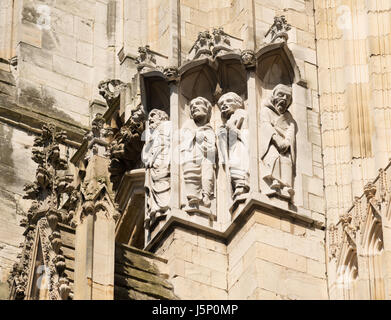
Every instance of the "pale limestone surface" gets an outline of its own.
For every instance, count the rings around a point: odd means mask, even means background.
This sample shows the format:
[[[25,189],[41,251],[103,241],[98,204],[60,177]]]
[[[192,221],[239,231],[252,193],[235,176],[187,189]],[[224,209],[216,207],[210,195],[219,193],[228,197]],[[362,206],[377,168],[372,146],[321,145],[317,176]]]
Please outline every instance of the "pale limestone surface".
[[[0,4],[0,59],[0,72],[0,93],[30,111],[8,106],[10,100],[1,100],[1,122],[4,128],[3,159],[4,180],[0,200],[5,210],[0,219],[5,222],[0,232],[0,291],[17,254],[22,231],[17,225],[22,215],[26,215],[29,204],[23,199],[23,184],[34,179],[34,163],[28,163],[33,139],[31,128],[44,121],[58,121],[75,132],[76,143],[81,143],[80,131],[90,126],[100,103],[98,84],[105,79],[118,79],[126,84],[126,94],[121,94],[119,110],[108,122],[116,129],[131,117],[131,110],[141,102],[149,112],[153,107],[164,107],[173,125],[170,176],[170,214],[145,238],[147,247],[168,259],[167,269],[177,294],[182,298],[318,299],[337,298],[386,298],[389,293],[378,291],[373,297],[366,294],[371,286],[379,288],[388,276],[366,268],[367,253],[358,249],[357,258],[345,247],[346,264],[324,257],[334,250],[334,242],[325,244],[324,220],[327,212],[327,223],[337,225],[342,214],[348,212],[356,196],[361,196],[365,183],[375,178],[378,169],[386,167],[390,154],[389,90],[388,83],[390,61],[389,42],[391,6],[388,2],[367,2],[360,0],[348,5],[342,1],[266,0],[226,0],[222,1],[182,0],[179,6],[177,0],[105,0],[59,1],[49,6],[41,1],[5,1]],[[181,199],[187,195],[181,185],[183,176],[179,163],[175,129],[181,129],[190,115],[188,103],[198,95],[212,102],[211,127],[215,133],[222,123],[217,103],[219,95],[233,90],[243,98],[250,133],[249,172],[250,191],[245,202],[232,204],[227,172],[218,167],[211,216],[190,216],[181,210]],[[297,125],[296,143],[297,151],[296,168],[292,183],[295,193],[291,202],[266,195],[260,162],[260,148],[263,136],[259,121],[262,104],[268,99],[274,87],[280,83],[291,85],[293,102],[290,111]],[[192,48],[200,33],[216,35],[221,25],[227,35],[220,38],[220,53],[210,47],[211,60],[201,66],[192,60]],[[277,53],[264,46],[265,42],[280,43],[264,37],[282,14],[291,28],[283,29],[283,45]],[[382,249],[375,229],[374,243],[383,251],[376,253],[375,266],[388,265],[387,254],[388,224],[382,212]],[[226,67],[223,60],[215,61],[231,50],[251,49],[256,61],[251,58]],[[107,288],[110,270],[103,269],[97,273],[96,292],[106,297],[113,294]],[[170,80],[153,83],[155,67],[179,67],[180,75],[171,74]],[[111,249],[105,246],[103,237],[95,240],[102,244],[96,254],[97,262],[113,256]],[[114,242],[114,228],[104,225],[102,235]],[[144,59],[140,53],[147,44],[154,59]],[[183,222],[185,226],[166,231],[173,220]],[[101,145],[87,152],[92,160],[94,152],[103,152],[106,147]],[[119,197],[125,198],[135,190],[122,188]],[[129,238],[143,240],[136,228]],[[15,56],[18,65],[10,65],[5,61]],[[326,264],[330,296],[327,296],[325,272]],[[253,211],[251,200],[261,207]],[[239,223],[240,219],[249,216],[250,220]],[[273,33],[281,31],[275,24]],[[369,281],[375,275],[376,282]]]

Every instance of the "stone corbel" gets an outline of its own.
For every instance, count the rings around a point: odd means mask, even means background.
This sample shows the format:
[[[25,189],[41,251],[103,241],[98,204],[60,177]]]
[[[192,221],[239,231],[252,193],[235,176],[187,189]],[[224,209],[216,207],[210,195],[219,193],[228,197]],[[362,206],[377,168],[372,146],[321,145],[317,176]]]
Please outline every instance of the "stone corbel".
[[[179,72],[177,67],[171,66],[173,67],[168,67],[163,70],[163,73],[165,77],[167,82],[170,84],[177,84],[179,81],[180,77]]]
[[[241,61],[243,65],[244,65],[246,69],[254,69],[256,65],[256,61],[255,52],[252,50],[246,49],[241,52]]]

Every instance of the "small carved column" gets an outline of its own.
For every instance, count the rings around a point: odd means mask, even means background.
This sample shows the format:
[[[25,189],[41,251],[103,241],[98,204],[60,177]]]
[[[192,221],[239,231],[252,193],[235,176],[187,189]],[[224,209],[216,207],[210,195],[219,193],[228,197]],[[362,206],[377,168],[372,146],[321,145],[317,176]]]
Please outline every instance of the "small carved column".
[[[104,131],[103,126],[104,120],[98,118],[94,120],[92,131],[86,138],[89,142],[86,158],[88,162],[85,179],[82,184],[81,190],[83,201],[83,206],[79,209],[76,231],[75,258],[75,299],[90,300],[112,300],[114,297],[114,275],[115,253],[115,226],[118,215],[114,205],[108,169],[109,165],[109,160],[105,155],[107,143],[102,137]]]
[[[250,165],[249,169],[250,175],[250,192],[260,192],[259,181],[259,174],[258,151],[258,114],[256,84],[256,75],[255,70],[256,66],[255,55],[254,51],[250,50],[244,50],[241,55],[242,62],[245,66],[247,71],[247,89],[248,93],[249,135],[249,143],[250,147],[249,149]]]

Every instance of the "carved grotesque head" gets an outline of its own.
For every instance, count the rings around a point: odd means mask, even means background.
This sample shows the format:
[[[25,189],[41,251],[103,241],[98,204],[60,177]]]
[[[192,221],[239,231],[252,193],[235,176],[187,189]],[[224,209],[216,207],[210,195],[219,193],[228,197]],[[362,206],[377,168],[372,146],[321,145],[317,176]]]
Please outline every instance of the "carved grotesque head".
[[[190,118],[194,120],[196,124],[200,125],[204,125],[210,121],[211,116],[212,106],[210,102],[206,99],[202,97],[198,97],[190,101]]]
[[[279,114],[284,114],[288,109],[292,103],[292,91],[291,87],[285,85],[279,84],[274,88],[273,93],[271,99],[271,103]]]
[[[254,51],[250,50],[243,50],[241,54],[241,58],[244,65],[251,65],[255,64],[255,56]]]
[[[131,119],[135,122],[144,122],[146,119],[146,115],[143,108],[141,104],[139,104],[135,109],[131,110]]]
[[[244,107],[243,101],[242,98],[235,93],[233,92],[229,92],[220,97],[218,101],[218,106],[221,112],[221,116],[223,120],[224,121],[228,120],[234,112],[238,109],[243,109]]]
[[[166,112],[163,111],[158,109],[154,109],[149,112],[148,120],[149,128],[152,130],[156,129],[159,125],[161,122],[170,120]]]

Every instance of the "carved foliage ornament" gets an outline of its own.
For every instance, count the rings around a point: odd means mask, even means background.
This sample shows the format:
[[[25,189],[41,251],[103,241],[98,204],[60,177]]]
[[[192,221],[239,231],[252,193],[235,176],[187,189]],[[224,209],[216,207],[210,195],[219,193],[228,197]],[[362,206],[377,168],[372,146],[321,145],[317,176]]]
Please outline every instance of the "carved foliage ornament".
[[[8,280],[8,282],[11,288],[13,287],[14,293],[14,299],[19,300],[25,298],[28,281],[28,278],[30,270],[33,257],[32,256],[33,252],[34,238],[35,231],[34,230],[34,226],[28,229],[25,235],[25,241],[20,244],[21,252],[17,257],[18,261],[14,263],[10,274]]]
[[[54,272],[51,273],[50,281],[54,283],[50,292],[49,296],[54,299],[60,298],[58,291],[57,282],[58,278],[65,277],[64,270],[61,266],[59,260],[61,256],[61,239],[60,234],[57,229],[58,222],[69,223],[73,217],[77,197],[73,185],[73,176],[65,173],[60,172],[68,169],[68,160],[61,155],[60,146],[66,138],[66,134],[62,131],[57,131],[53,124],[43,125],[41,134],[35,138],[32,158],[38,165],[36,176],[36,180],[32,183],[26,185],[24,189],[26,192],[24,198],[33,200],[32,204],[27,215],[26,219],[22,220],[21,225],[27,228],[24,248],[24,252],[28,252],[27,248],[31,248],[31,230],[37,227],[40,234],[46,267],[54,266]],[[17,281],[14,279],[14,285],[18,286]],[[18,289],[20,297],[24,295]],[[23,259],[21,263],[27,259]]]

